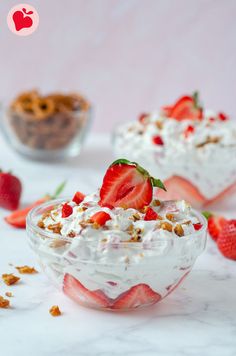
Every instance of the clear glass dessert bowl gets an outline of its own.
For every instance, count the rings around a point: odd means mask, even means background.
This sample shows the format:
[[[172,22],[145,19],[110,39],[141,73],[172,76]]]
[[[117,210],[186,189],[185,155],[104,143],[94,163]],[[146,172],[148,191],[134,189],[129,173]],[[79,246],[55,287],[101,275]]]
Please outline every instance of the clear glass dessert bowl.
[[[51,160],[78,156],[91,124],[92,114],[90,103],[82,96],[76,93],[70,94],[54,93],[43,97],[38,91],[33,90],[28,92],[20,94],[8,107],[3,108],[1,113],[3,117],[2,124],[2,131],[6,139],[16,151],[32,159],[45,160]]]
[[[61,199],[42,204],[31,211],[27,218],[27,232],[30,246],[36,254],[42,268],[55,285],[69,297],[79,304],[89,307],[98,309],[116,311],[131,310],[155,304],[171,293],[181,283],[191,270],[197,258],[203,252],[206,242],[206,235],[207,223],[204,217],[196,211],[192,210],[194,216],[199,221],[201,228],[190,235],[176,237],[164,236],[142,244],[138,242],[117,242],[106,239],[97,239],[92,236],[79,243],[74,235],[71,237],[60,235],[54,225],[54,232],[49,232],[39,227],[39,222],[42,216],[47,216],[54,207],[66,201]],[[106,230],[107,236],[113,231]]]

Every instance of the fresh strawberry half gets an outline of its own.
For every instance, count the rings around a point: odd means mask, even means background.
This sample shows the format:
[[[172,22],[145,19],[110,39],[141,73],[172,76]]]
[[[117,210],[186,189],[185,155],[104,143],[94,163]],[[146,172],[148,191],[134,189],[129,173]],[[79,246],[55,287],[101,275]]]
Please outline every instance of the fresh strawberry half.
[[[208,231],[210,235],[214,241],[217,241],[223,227],[223,226],[227,220],[223,217],[222,216],[218,216],[212,215],[213,214],[207,212],[203,212],[203,214],[208,220]]]
[[[82,304],[89,304],[89,306],[96,308],[104,308],[109,307],[110,301],[108,297],[100,290],[91,291],[89,290],[81,283],[75,278],[71,275],[67,273],[68,274],[65,274],[63,286],[63,290],[65,294],[76,302]]]
[[[101,211],[96,213],[89,219],[93,222],[96,223],[101,226],[104,226],[107,221],[111,219],[111,216],[107,213],[103,211]]]
[[[199,105],[198,94],[196,91],[192,96],[184,96],[179,99],[173,106],[170,106],[164,107],[164,113],[167,117],[175,119],[179,121],[181,121],[187,119],[202,119],[203,114],[202,113],[202,109]]]
[[[119,159],[112,164],[108,169],[104,177],[102,186],[100,192],[100,206],[107,207],[116,207],[140,209],[150,204],[153,196],[153,187],[158,187],[165,190],[165,187],[161,181],[150,176],[149,173],[135,162],[131,162],[125,159]]]
[[[8,173],[0,172],[0,207],[10,210],[15,210],[18,208],[22,191],[22,185],[20,179],[10,173]]]
[[[17,210],[8,216],[4,218],[5,221],[12,226],[16,228],[25,228],[26,226],[26,218],[30,210],[42,204],[47,201],[54,199],[55,199],[60,195],[63,190],[65,186],[66,182],[61,183],[53,195],[47,195],[26,207],[27,208]]]
[[[78,205],[84,200],[85,196],[84,194],[78,191],[79,192],[76,192],[72,200],[74,202]]]
[[[73,208],[67,203],[65,203],[64,205],[63,203],[62,210],[62,218],[66,218],[70,216],[73,212]]]
[[[155,292],[146,284],[139,284],[133,287],[132,287],[126,292],[120,295],[114,302],[112,306],[113,309],[118,309],[123,310],[136,308],[140,306],[141,305],[149,305],[154,304],[161,300],[161,295]]]
[[[152,220],[156,220],[158,216],[158,214],[150,207],[148,207],[144,217],[144,220],[148,221]]]
[[[187,180],[181,177],[177,176],[173,176],[165,181],[164,182],[167,192],[165,192],[158,190],[157,193],[158,198],[164,200],[176,200],[183,199],[187,201],[193,206],[197,208],[201,207],[205,204],[207,200],[206,199],[201,193],[196,186],[195,186]]]
[[[223,225],[218,237],[217,241],[217,245],[222,254],[226,257],[230,259],[236,260],[236,220],[227,220]]]

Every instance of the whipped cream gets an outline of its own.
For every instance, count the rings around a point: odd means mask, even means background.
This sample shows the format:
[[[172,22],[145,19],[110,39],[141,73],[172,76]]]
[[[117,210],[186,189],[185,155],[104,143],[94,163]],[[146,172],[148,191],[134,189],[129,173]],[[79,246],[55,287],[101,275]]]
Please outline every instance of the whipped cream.
[[[148,116],[143,123],[139,122],[131,122],[120,126],[116,132],[114,150],[117,157],[123,157],[133,161],[137,161],[146,168],[153,176],[157,176],[164,180],[176,175],[181,176],[193,183],[208,200],[213,198],[236,181],[236,124],[231,120],[222,121],[217,118],[216,114],[210,111],[205,111],[203,120],[186,120],[178,121],[174,119],[165,117],[160,113],[153,113]],[[153,136],[160,136],[163,142],[163,145],[154,144],[153,140]],[[185,133],[190,125],[193,129],[190,133]]]
[[[36,238],[37,252],[41,257],[41,263],[48,274],[61,286],[65,273],[69,273],[79,280],[87,289],[94,290],[100,289],[111,298],[115,298],[136,284],[145,283],[163,296],[167,294],[169,286],[173,286],[186,273],[190,271],[194,262],[205,246],[205,228],[196,231],[194,225],[201,223],[190,206],[184,201],[170,201],[162,202],[157,206],[157,200],[152,202],[151,207],[158,215],[157,220],[144,221],[145,213],[134,209],[113,208],[99,207],[99,192],[85,197],[84,201],[78,205],[73,202],[68,202],[74,212],[66,218],[62,218],[62,208],[64,203],[60,204],[40,219],[40,226],[44,225],[44,231],[52,232],[54,226],[60,226],[60,234],[55,234],[54,238],[47,239]],[[103,211],[109,214],[111,218],[101,227],[90,222],[91,217],[99,211]],[[181,225],[183,229],[183,236],[177,235],[175,227]],[[165,229],[165,223],[172,224],[172,232]]]

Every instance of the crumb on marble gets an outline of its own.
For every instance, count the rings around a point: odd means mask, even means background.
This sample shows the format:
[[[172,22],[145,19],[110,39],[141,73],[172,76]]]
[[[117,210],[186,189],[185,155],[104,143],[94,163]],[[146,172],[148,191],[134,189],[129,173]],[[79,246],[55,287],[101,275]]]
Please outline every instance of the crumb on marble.
[[[26,265],[23,265],[25,266],[15,267],[21,275],[22,274],[34,274],[39,272],[33,267],[30,267]]]
[[[0,297],[0,308],[8,308],[10,305],[10,301],[1,296]]]
[[[13,293],[11,292],[7,292],[4,294],[8,297],[13,297]]]
[[[50,313],[53,317],[60,316],[61,314],[61,312],[58,306],[56,305],[55,305],[51,307],[49,311]]]
[[[5,284],[9,286],[17,283],[17,282],[21,279],[13,274],[2,274],[2,278]]]

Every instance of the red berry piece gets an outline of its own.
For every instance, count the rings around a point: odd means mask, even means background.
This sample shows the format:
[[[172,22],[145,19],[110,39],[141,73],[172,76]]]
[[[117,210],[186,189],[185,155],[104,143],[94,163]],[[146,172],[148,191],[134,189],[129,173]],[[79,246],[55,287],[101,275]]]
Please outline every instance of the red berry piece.
[[[158,214],[150,207],[149,206],[144,217],[144,220],[148,221],[152,220],[156,220],[158,216]]]
[[[152,140],[155,145],[164,145],[164,143],[161,137],[162,136],[156,135],[158,136],[154,136],[153,135]]]
[[[85,196],[84,194],[78,191],[79,192],[76,192],[72,200],[74,202],[78,205],[84,200]]]
[[[62,210],[62,218],[66,218],[70,216],[73,212],[73,208],[67,203],[65,203],[64,205],[63,203]]]
[[[218,117],[221,121],[225,121],[228,120],[228,116],[222,112],[220,112],[219,114],[218,112]]]
[[[147,122],[147,121],[149,114],[145,113],[142,113],[139,117],[138,119],[141,124],[146,124]]]
[[[220,232],[217,242],[218,247],[222,254],[226,257],[233,260],[236,260],[236,220],[227,220],[229,221],[225,222]]]
[[[208,229],[209,233],[213,240],[217,240],[219,236],[221,231],[224,224],[227,220],[224,217],[220,216],[210,216],[208,220]]]
[[[96,213],[89,219],[94,223],[96,223],[101,226],[104,226],[107,221],[111,219],[111,216],[107,213],[103,211],[101,211]]]
[[[197,223],[193,224],[195,230],[197,231],[201,229],[202,228],[202,224],[200,223]]]
[[[184,134],[185,138],[187,138],[192,134],[194,133],[195,129],[192,125],[190,125],[184,130]]]
[[[20,199],[22,191],[22,185],[19,179],[15,176],[10,173],[8,173],[0,172],[0,207],[10,210],[16,210],[19,206]]]

